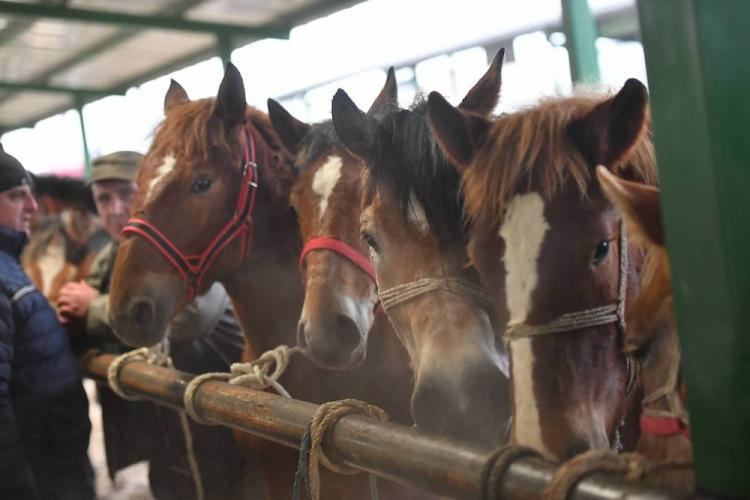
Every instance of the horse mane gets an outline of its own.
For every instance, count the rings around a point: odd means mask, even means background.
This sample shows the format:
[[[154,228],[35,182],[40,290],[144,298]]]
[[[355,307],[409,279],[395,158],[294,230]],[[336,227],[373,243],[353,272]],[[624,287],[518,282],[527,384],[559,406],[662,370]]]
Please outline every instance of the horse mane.
[[[485,140],[486,146],[480,148],[462,178],[466,215],[469,222],[484,227],[501,227],[506,205],[514,193],[536,191],[547,201],[574,185],[584,199],[599,189],[594,170],[570,140],[567,132],[570,121],[582,116],[602,101],[603,96],[589,95],[579,95],[565,98],[549,98],[530,108],[501,116],[492,124]],[[644,134],[619,167],[618,175],[651,185],[656,185],[656,163],[649,120]]]
[[[340,149],[346,151],[335,130],[332,119],[311,125],[309,130],[305,134],[300,143],[297,152],[295,162],[295,166],[300,173],[308,169],[322,155],[335,149]]]
[[[378,185],[385,185],[396,200],[406,219],[413,194],[424,210],[431,232],[444,242],[466,237],[462,223],[462,199],[459,189],[459,173],[446,159],[432,134],[427,122],[427,105],[424,96],[418,94],[408,110],[399,110],[381,117],[378,127],[375,156],[376,160],[369,165],[369,174],[365,191],[365,202],[370,204]]]
[[[241,160],[241,153],[232,147],[223,121],[214,114],[214,97],[184,103],[171,109],[156,130],[150,154],[162,157],[173,154],[205,163],[209,163],[216,153],[222,153],[236,160],[238,165]],[[267,115],[254,107],[248,106],[245,117],[246,124],[250,125],[256,145],[264,146],[265,154],[258,148],[257,162],[259,166],[261,182],[279,199],[287,199],[295,177],[291,162],[276,134]],[[148,161],[139,172],[139,184],[144,180],[152,177],[159,164]]]
[[[58,200],[70,206],[87,209],[92,213],[96,213],[96,209],[91,188],[84,179],[51,175],[34,176],[33,190],[38,197],[43,196],[48,196]]]

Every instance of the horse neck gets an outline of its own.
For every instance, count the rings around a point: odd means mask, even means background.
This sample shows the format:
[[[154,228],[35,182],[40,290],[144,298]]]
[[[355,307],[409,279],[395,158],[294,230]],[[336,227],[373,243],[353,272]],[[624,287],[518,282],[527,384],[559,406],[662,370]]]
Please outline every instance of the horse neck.
[[[268,199],[260,197],[253,216],[255,224],[252,246],[238,269],[222,281],[233,303],[235,312],[246,339],[246,356],[254,357],[281,344],[296,345],[296,322],[305,295],[297,264],[297,256],[300,248],[299,233],[295,215],[288,206],[278,203],[270,206]]]

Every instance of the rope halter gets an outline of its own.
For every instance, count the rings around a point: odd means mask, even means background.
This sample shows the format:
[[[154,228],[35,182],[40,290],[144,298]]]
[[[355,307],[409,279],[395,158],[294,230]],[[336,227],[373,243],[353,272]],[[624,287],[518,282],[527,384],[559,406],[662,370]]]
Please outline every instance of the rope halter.
[[[247,127],[243,127],[243,139],[244,159],[241,170],[242,176],[239,192],[233,216],[223,226],[204,250],[199,254],[188,254],[179,249],[175,243],[152,223],[142,218],[133,217],[129,219],[121,234],[133,233],[142,237],[156,249],[177,271],[181,277],[187,291],[187,302],[192,301],[197,295],[204,277],[214,260],[226,246],[237,237],[241,238],[240,260],[243,260],[252,239],[252,216],[259,179],[258,166],[256,162],[256,150],[253,136]]]
[[[379,292],[380,301],[385,312],[396,306],[412,300],[432,291],[443,290],[470,298],[488,311],[494,311],[494,306],[492,300],[484,289],[469,280],[458,278],[424,278],[396,286]]]
[[[690,439],[690,429],[688,412],[685,406],[684,398],[680,391],[679,383],[679,376],[681,357],[679,346],[670,367],[665,385],[648,394],[643,400],[643,409],[640,419],[640,428],[643,433],[662,436],[682,434]],[[649,407],[661,399],[666,399],[668,410],[656,409]]]
[[[506,342],[542,335],[567,332],[616,323],[624,336],[626,327],[625,316],[625,308],[627,292],[627,281],[629,265],[628,243],[625,225],[621,222],[620,239],[619,285],[617,303],[564,314],[553,320],[543,324],[531,325],[524,323],[511,323],[506,327],[505,336]]]

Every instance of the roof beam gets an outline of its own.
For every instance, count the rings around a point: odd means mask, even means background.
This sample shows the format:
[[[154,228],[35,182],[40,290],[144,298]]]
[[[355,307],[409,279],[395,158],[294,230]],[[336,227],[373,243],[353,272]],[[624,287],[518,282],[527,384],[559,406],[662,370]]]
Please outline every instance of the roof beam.
[[[292,26],[286,25],[246,26],[238,24],[229,24],[200,21],[156,15],[137,15],[97,10],[65,7],[49,5],[20,3],[0,0],[0,14],[53,19],[86,23],[105,24],[120,26],[182,31],[196,33],[206,33],[218,35],[233,35],[262,38],[286,38]]]
[[[0,90],[19,92],[29,91],[57,93],[65,93],[83,96],[104,97],[114,93],[109,89],[76,88],[43,84],[5,81],[0,81]]]

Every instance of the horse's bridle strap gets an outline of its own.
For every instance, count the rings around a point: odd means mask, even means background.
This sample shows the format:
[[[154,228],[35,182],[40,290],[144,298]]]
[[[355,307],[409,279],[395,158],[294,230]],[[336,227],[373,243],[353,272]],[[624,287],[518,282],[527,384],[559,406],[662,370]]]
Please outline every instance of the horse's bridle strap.
[[[531,325],[524,323],[511,323],[506,327],[505,336],[506,341],[511,341],[519,339],[543,335],[581,330],[587,328],[614,323],[618,324],[624,335],[625,329],[625,306],[627,291],[627,280],[629,264],[628,245],[625,224],[621,222],[620,239],[619,286],[617,303],[565,314],[549,322],[538,325]]]
[[[242,167],[242,179],[234,214],[219,231],[201,254],[185,254],[171,240],[153,224],[145,219],[134,217],[128,220],[121,234],[133,233],[141,236],[163,255],[170,264],[177,270],[186,286],[189,301],[195,298],[200,288],[202,279],[219,253],[237,237],[241,237],[240,259],[243,260],[252,238],[252,225],[251,216],[253,211],[258,184],[258,169],[256,161],[256,151],[254,139],[247,127],[243,127],[244,149],[244,159]]]
[[[682,421],[679,417],[673,416],[651,416],[644,413],[640,417],[640,429],[642,433],[659,436],[664,436],[677,435],[681,434],[690,439],[690,426]]]
[[[425,278],[393,287],[379,292],[380,299],[384,310],[388,310],[398,305],[414,299],[429,292],[437,290],[442,290],[466,296],[478,302],[480,306],[490,311],[494,310],[494,306],[492,301],[484,289],[470,281],[464,279],[454,278]]]
[[[355,249],[346,243],[338,239],[330,237],[321,237],[310,238],[301,251],[298,264],[301,271],[305,269],[305,258],[309,252],[319,250],[330,250],[342,256],[351,262],[370,277],[373,282],[377,282],[375,271],[368,258],[364,256]]]
[[[666,384],[647,395],[642,402],[643,409],[640,422],[642,432],[657,435],[673,435],[681,433],[689,437],[689,416],[685,407],[684,398],[679,389],[679,375],[681,356],[681,351],[678,347],[668,373]],[[651,405],[664,398],[669,410],[662,410],[651,408]]]

